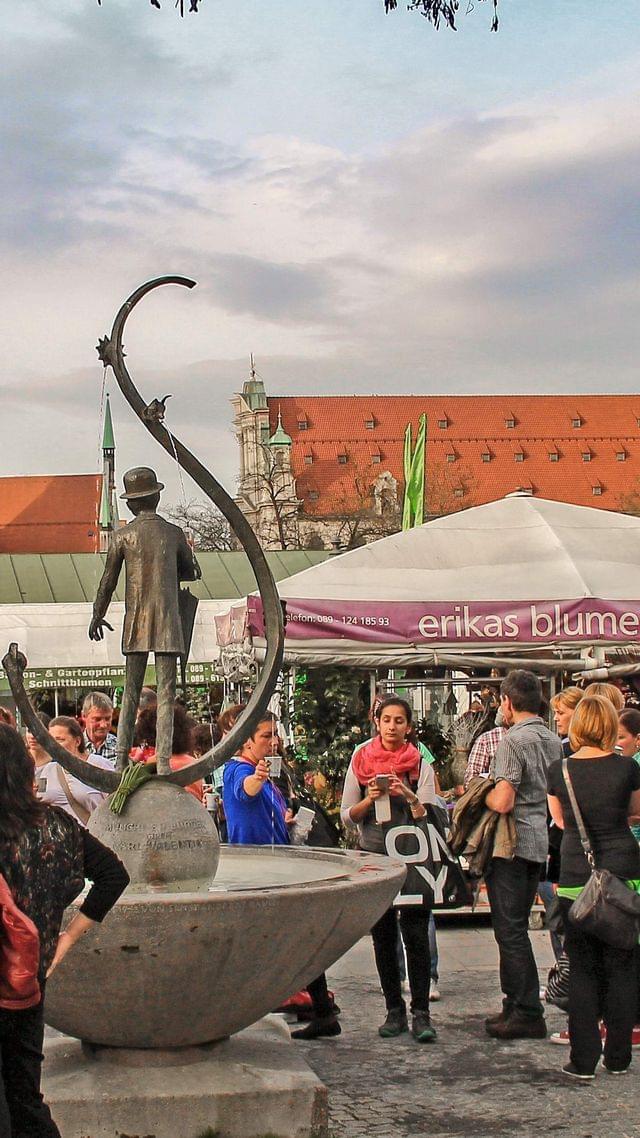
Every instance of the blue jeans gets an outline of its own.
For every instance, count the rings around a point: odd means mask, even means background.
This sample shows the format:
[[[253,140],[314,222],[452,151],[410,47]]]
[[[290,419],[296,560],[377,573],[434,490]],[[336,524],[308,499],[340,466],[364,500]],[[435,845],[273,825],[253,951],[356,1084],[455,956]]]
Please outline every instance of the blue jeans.
[[[545,910],[545,914],[548,914],[550,906],[554,903],[554,910],[557,900],[553,883],[545,880],[540,882],[538,888],[538,893],[543,903]],[[552,949],[556,960],[558,960],[563,950],[563,940],[559,933],[550,928],[549,930]]]
[[[529,914],[538,889],[541,865],[516,856],[513,860],[493,858],[485,876],[495,939],[498,945],[500,960],[500,980],[505,1003],[505,1011],[529,1018],[539,1018],[544,1014],[540,1000],[538,972],[528,932]]]

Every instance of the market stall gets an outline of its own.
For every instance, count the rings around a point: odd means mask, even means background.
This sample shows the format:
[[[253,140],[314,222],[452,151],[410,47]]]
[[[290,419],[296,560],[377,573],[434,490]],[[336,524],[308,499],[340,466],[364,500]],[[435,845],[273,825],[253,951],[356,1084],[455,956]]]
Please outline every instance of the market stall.
[[[357,668],[470,665],[531,666],[541,671],[568,670],[574,673],[617,661],[634,668],[640,631],[640,519],[623,514],[540,499],[519,492],[507,498],[440,518],[341,555],[280,582],[279,589],[287,614],[285,658],[292,665],[349,664]],[[263,647],[260,606],[256,597],[248,598],[248,625],[258,655]]]

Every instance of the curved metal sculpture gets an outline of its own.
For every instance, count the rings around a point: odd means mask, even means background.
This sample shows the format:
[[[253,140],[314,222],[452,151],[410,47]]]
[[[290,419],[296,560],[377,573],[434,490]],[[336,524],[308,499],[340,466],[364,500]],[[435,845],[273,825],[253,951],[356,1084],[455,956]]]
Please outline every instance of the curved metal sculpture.
[[[120,309],[115,319],[110,336],[100,340],[97,349],[101,361],[112,369],[124,397],[152,436],[195,482],[228,521],[246,553],[255,575],[263,606],[267,649],[261,675],[245,711],[229,734],[204,756],[178,771],[155,777],[183,786],[202,778],[235,754],[250,734],[268,706],[282,662],[284,643],[284,621],[282,604],[264,553],[250,525],[233,500],[209,471],[163,424],[164,406],[156,400],[146,404],[134,384],[126,366],[122,340],[126,321],[136,304],[149,292],[165,284],[177,284],[192,289],[197,282],[181,276],[164,276],[149,281],[134,291]],[[28,661],[13,643],[2,662],[17,706],[28,729],[54,761],[58,762],[71,774],[100,790],[113,792],[119,784],[121,775],[88,764],[69,752],[55,741],[38,718],[24,688],[23,674]]]

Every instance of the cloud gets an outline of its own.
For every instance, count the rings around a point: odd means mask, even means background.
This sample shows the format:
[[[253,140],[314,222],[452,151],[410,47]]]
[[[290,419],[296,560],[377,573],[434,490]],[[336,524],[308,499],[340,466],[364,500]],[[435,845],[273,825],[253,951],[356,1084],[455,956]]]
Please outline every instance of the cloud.
[[[252,107],[234,124],[232,112],[242,78],[245,102],[261,96],[264,39],[228,35],[220,49],[208,36],[187,36],[168,10],[163,24],[142,4],[113,0],[101,8],[76,0],[53,15],[49,0],[33,0],[8,28],[0,89],[6,111],[0,130],[6,174],[1,225],[6,292],[0,312],[0,397],[17,424],[1,461],[7,473],[26,460],[52,470],[94,467],[101,378],[93,348],[129,292],[147,278],[178,271],[199,281],[195,291],[162,289],[139,305],[127,328],[126,344],[131,372],[147,399],[173,390],[169,421],[231,483],[237,458],[228,399],[243,384],[252,350],[271,393],[637,389],[640,133],[633,68],[618,74],[615,86],[525,100],[489,111],[462,99],[456,112],[433,116],[426,105],[417,130],[380,124],[385,99],[376,100],[364,146],[339,142],[340,98],[316,110],[323,129],[286,133],[296,86],[263,94],[273,102],[272,130],[245,129]],[[113,392],[120,467],[154,457],[142,430]],[[370,69],[358,90],[364,115],[372,110]],[[421,84],[415,71],[410,86],[414,103]]]

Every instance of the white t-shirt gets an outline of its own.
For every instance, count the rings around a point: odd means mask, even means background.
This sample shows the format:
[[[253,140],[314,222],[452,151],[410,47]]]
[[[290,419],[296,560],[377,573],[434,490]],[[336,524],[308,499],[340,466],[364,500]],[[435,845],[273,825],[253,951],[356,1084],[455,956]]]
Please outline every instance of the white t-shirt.
[[[59,777],[59,764],[51,761],[36,769],[35,773],[36,791],[39,799],[47,804],[58,806],[64,810],[77,821],[83,824],[68,800]],[[107,794],[87,785],[68,773],[64,772],[71,794],[84,809],[91,813],[105,800]],[[98,761],[91,764],[103,767],[104,761],[98,756],[94,756]],[[106,769],[112,769],[107,762]]]

